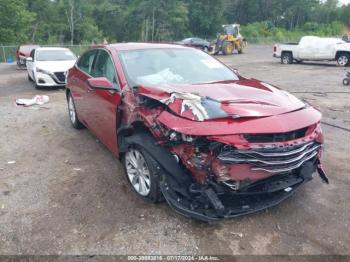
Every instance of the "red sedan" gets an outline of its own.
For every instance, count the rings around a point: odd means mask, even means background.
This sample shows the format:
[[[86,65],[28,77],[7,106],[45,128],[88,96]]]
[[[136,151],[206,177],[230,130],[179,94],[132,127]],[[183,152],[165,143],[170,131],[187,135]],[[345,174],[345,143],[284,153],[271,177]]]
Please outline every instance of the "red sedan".
[[[301,186],[312,179],[313,173],[317,172],[324,181],[328,180],[320,165],[323,140],[320,124],[321,113],[290,94],[264,82],[242,77],[233,70],[202,51],[177,45],[132,43],[123,43],[96,47],[85,52],[68,73],[66,92],[70,120],[75,128],[87,127],[117,157],[123,160],[126,176],[133,191],[146,200],[158,202],[165,198],[169,205],[182,214],[198,219],[208,221],[237,216],[262,210],[277,204],[291,195]]]

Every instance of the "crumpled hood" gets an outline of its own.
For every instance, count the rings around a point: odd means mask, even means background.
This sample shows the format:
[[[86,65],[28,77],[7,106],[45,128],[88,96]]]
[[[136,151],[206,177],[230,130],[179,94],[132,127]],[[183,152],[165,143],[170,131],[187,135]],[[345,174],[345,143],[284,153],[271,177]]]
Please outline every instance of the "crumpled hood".
[[[250,117],[264,117],[282,114],[298,110],[305,107],[304,103],[292,95],[284,91],[265,83],[252,79],[242,79],[244,80],[230,81],[222,83],[198,84],[164,85],[163,86],[151,87],[140,86],[137,92],[141,95],[156,99],[165,104],[175,113],[185,118],[196,121],[202,121],[229,117],[233,118]]]

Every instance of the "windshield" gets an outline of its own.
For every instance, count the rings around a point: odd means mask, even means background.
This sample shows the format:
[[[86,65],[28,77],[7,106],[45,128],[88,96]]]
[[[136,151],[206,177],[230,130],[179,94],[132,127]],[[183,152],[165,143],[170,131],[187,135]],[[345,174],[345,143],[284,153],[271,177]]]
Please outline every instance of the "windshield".
[[[209,55],[201,51],[193,49],[151,49],[147,50],[139,50],[125,51],[121,52],[120,57],[130,85],[134,86],[139,85],[178,84],[188,83],[189,84],[203,83],[224,81],[233,80],[238,80],[238,77],[228,68]]]
[[[39,61],[57,61],[74,60],[76,59],[75,55],[69,50],[38,50],[36,56],[36,60]]]
[[[34,45],[32,46],[20,46],[19,51],[20,52],[25,52],[30,53],[31,51],[32,50],[38,47],[39,46],[34,46]]]

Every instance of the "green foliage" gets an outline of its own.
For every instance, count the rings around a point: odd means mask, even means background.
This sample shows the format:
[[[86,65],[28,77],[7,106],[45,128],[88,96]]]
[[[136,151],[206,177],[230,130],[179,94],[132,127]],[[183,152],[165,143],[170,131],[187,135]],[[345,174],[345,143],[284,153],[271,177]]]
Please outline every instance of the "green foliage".
[[[224,14],[224,0],[218,0],[214,1],[210,0],[189,0],[189,31],[193,33],[195,32],[195,35],[205,38],[209,36],[215,35],[221,29],[221,25],[225,23]],[[190,33],[188,36],[192,35]]]
[[[197,36],[208,39],[215,38],[216,33],[220,31],[222,24],[241,23],[243,35],[251,40],[264,38],[276,40],[297,39],[304,35],[334,36],[341,35],[345,25],[350,27],[350,5],[339,7],[337,0],[218,0],[83,0],[0,0],[0,44],[12,44],[24,42],[30,42],[44,44],[71,44],[101,42],[106,38],[110,42],[121,41],[170,41],[192,36]]]
[[[344,25],[340,22],[333,22],[329,24],[319,24],[311,22],[305,23],[303,26],[294,28],[293,30],[288,30],[284,28],[280,27],[274,27],[270,22],[264,21],[266,22],[258,22],[242,26],[241,30],[243,35],[247,38],[249,42],[254,43],[258,43],[261,41],[266,41],[270,42],[277,41],[297,41],[303,36],[307,35],[311,35],[325,37],[335,36],[339,36],[343,33]]]
[[[20,42],[27,41],[29,40],[28,33],[30,30],[30,26],[32,22],[35,18],[35,14],[28,11],[25,4],[22,0],[0,0],[0,43],[4,44]]]

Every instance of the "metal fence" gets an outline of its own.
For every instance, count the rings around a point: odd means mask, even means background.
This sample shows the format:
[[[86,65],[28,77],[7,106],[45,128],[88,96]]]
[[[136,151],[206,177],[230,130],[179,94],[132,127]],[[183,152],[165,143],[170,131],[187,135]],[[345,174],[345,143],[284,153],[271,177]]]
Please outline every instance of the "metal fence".
[[[0,62],[9,62],[7,63],[15,62],[16,60],[16,51],[18,46],[0,46]],[[78,56],[82,54],[85,50],[89,48],[90,45],[40,45],[43,47],[64,47],[68,48],[74,53]]]
[[[283,37],[285,38],[271,37],[265,37],[261,38],[247,37],[246,39],[249,45],[250,44],[266,44],[284,43],[299,42],[300,38],[289,38]],[[16,60],[16,54],[17,46],[1,46],[0,44],[0,62],[15,62]],[[49,47],[64,47],[68,48],[74,53],[78,56],[82,54],[84,51],[90,47],[90,45],[85,45],[81,44],[83,45],[40,45],[44,47],[46,46]],[[341,38],[341,36],[333,36],[337,38]]]

